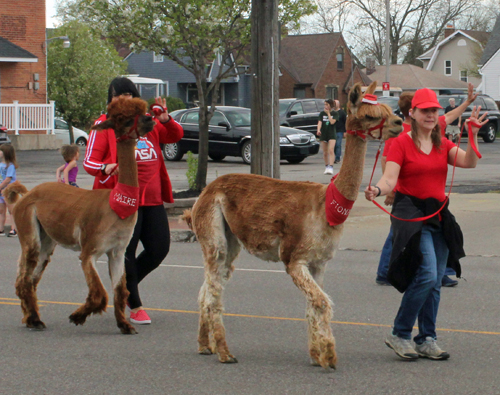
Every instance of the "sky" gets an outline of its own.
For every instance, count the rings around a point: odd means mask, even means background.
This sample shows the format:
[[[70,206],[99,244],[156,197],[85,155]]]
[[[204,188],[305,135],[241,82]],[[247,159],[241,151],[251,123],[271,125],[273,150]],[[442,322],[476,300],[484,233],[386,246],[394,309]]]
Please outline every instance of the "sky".
[[[55,15],[56,11],[56,0],[45,0],[46,2],[46,28],[50,28],[54,27],[55,19],[52,17]]]

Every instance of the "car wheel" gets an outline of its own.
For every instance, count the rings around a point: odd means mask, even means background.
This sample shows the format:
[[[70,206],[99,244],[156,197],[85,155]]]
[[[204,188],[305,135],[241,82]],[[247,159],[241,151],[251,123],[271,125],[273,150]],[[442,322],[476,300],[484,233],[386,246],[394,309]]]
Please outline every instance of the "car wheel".
[[[183,156],[183,152],[181,151],[179,143],[173,143],[169,144],[165,144],[163,148],[163,154],[166,160],[171,161],[179,161],[181,160]]]
[[[300,163],[304,161],[305,157],[300,157],[302,158],[295,158],[287,159],[287,161],[291,164],[296,164]]]
[[[222,161],[226,156],[227,155],[215,154],[209,154],[208,156],[214,161],[219,162],[217,161]]]
[[[486,132],[483,136],[483,138],[484,142],[489,143],[491,143],[495,141],[496,137],[496,133],[497,129],[496,124],[492,122],[488,122],[488,123],[486,126]]]
[[[251,164],[251,142],[250,140],[246,140],[243,144],[241,150],[241,155],[244,162],[244,163],[249,164]]]
[[[76,144],[81,147],[86,147],[87,143],[87,140],[85,138],[81,137],[76,140]]]

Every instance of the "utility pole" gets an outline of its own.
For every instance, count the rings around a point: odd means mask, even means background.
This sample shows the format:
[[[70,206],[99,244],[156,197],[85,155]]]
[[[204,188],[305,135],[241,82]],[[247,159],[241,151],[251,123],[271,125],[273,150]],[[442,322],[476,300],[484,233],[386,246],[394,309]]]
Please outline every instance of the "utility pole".
[[[279,114],[278,110],[279,90],[278,49],[279,44],[278,19],[278,0],[253,0],[251,12],[252,28],[251,26],[252,40],[251,44],[252,93],[251,107],[252,113],[251,128],[252,132],[251,145],[251,173],[263,175],[279,179],[280,175]]]
[[[390,9],[389,5],[390,0],[385,0],[386,10],[386,43],[385,56],[386,60],[385,61],[386,65],[385,82],[388,84],[389,90],[383,89],[383,96],[390,96],[390,33],[391,29],[390,22],[391,24],[390,17]]]

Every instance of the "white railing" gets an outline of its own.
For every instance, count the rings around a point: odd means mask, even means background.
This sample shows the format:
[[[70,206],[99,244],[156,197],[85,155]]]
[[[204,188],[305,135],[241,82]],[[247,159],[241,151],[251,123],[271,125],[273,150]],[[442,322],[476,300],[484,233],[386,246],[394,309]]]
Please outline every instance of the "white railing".
[[[0,123],[9,130],[13,130],[17,136],[20,130],[25,131],[36,131],[45,130],[47,134],[54,134],[54,124],[55,102],[51,100],[49,104],[21,104],[17,101],[13,101],[13,104],[0,104]]]

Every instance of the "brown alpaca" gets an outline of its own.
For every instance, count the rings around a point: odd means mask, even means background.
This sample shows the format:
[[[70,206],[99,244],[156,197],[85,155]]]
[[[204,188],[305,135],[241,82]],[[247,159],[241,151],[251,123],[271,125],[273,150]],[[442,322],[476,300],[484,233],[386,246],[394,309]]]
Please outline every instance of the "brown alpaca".
[[[87,190],[74,187],[61,183],[52,182],[38,185],[20,199],[14,207],[13,214],[18,230],[19,239],[22,250],[19,260],[16,288],[16,293],[20,299],[24,317],[22,321],[28,328],[43,329],[47,326],[40,319],[36,294],[37,286],[57,244],[69,249],[80,251],[80,259],[89,290],[86,302],[70,315],[69,320],[76,325],[83,325],[88,315],[100,313],[106,310],[108,299],[106,291],[95,268],[95,264],[98,258],[105,253],[108,257],[109,272],[114,292],[114,308],[117,324],[123,334],[135,334],[137,330],[125,319],[125,307],[128,294],[126,287],[124,271],[124,253],[133,232],[137,217],[137,211],[122,220],[111,208],[109,200],[112,190]],[[151,116],[146,115],[147,103],[140,99],[123,99],[111,103],[108,107],[108,119],[92,128],[98,130],[114,128],[117,139],[117,155],[120,166],[118,183],[138,188],[137,164],[135,158],[136,137],[145,135],[153,129],[155,123]],[[7,199],[13,202],[17,194],[27,191],[23,186],[13,183],[3,192]]]
[[[256,175],[230,174],[218,178],[207,186],[190,212],[185,213],[184,218],[195,232],[204,256],[205,280],[199,292],[200,313],[198,342],[200,354],[217,353],[220,362],[231,363],[238,362],[228,349],[222,317],[223,308],[222,297],[224,288],[234,269],[233,263],[242,245],[250,254],[267,261],[282,261],[294,283],[307,297],[307,310],[309,350],[312,364],[334,369],[337,361],[334,338],[329,324],[333,316],[331,299],[323,290],[323,280],[326,262],[332,258],[338,246],[343,230],[343,224],[331,227],[327,222],[325,208],[326,185],[316,183],[283,181]],[[342,166],[334,184],[345,198],[354,201],[357,197],[361,183],[367,144],[365,138],[379,138],[381,134],[384,139],[396,136],[402,131],[402,121],[392,113],[388,106],[364,103],[360,85],[356,84],[349,95],[347,129],[358,133],[346,135],[346,149]],[[373,93],[376,86],[376,81],[369,86],[366,93]],[[386,120],[381,131],[379,126],[382,120]]]

